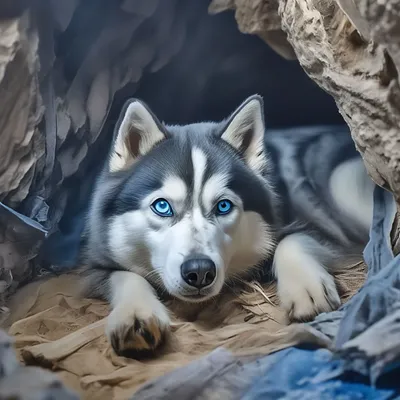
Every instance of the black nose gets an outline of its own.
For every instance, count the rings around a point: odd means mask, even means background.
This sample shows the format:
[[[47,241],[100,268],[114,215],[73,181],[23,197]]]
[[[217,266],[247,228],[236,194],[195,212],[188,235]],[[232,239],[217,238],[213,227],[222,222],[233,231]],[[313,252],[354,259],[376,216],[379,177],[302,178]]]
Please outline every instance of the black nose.
[[[203,288],[212,284],[215,279],[216,275],[216,266],[212,260],[204,256],[194,256],[184,262],[181,266],[181,275],[184,281],[190,285],[199,289]]]

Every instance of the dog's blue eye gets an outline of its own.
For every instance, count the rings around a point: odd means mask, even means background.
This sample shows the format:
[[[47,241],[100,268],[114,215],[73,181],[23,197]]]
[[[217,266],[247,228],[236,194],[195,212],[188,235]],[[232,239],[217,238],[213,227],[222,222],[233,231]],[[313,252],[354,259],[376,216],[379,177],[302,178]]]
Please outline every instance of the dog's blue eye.
[[[233,208],[233,205],[231,201],[229,200],[222,200],[217,203],[217,214],[220,215],[225,215],[231,212]]]
[[[151,207],[152,211],[156,213],[158,215],[164,217],[168,217],[173,215],[172,208],[168,202],[164,199],[157,199],[152,203]]]

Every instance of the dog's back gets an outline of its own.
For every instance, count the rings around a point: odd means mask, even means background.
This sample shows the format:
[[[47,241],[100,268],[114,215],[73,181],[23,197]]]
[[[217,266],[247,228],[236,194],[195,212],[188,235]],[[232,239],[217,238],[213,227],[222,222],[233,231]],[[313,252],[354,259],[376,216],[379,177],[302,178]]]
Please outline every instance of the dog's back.
[[[368,176],[361,158],[355,147],[347,126],[318,126],[268,131],[265,138],[266,147],[273,171],[272,175],[279,198],[280,211],[284,227],[281,233],[281,237],[299,229],[311,229],[323,239],[346,248],[354,248],[354,245],[365,245],[367,239],[372,216],[372,193],[375,185]]]

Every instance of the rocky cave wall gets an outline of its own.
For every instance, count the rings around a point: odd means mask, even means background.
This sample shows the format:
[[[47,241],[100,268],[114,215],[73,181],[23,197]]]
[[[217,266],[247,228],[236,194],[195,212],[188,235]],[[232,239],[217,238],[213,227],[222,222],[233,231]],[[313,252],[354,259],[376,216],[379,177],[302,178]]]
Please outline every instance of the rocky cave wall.
[[[146,81],[146,76],[162,71],[182,49],[190,26],[199,20],[199,0],[123,0],[111,3],[109,0],[41,1],[5,0],[0,2],[0,317],[8,311],[4,306],[5,296],[22,281],[31,279],[39,271],[31,261],[41,257],[39,251],[48,231],[63,231],[63,215],[71,204],[76,206],[67,219],[70,227],[81,228],[82,210],[91,185],[80,186],[83,182],[93,181],[111,138],[109,131],[125,97],[140,92],[145,97],[147,92],[139,87],[139,81],[152,92],[170,75],[166,73]],[[337,107],[350,128],[351,134],[374,181],[392,192],[400,205],[400,93],[398,71],[400,67],[400,3],[396,0],[213,0],[209,6],[210,15],[233,9],[241,32],[260,36],[276,52],[286,59],[297,59],[308,76],[335,99]],[[276,61],[275,67],[284,74],[283,82],[296,76],[298,101],[293,101],[293,93],[282,102],[271,100],[281,112],[294,116],[292,124],[306,123],[310,121],[300,119],[305,109],[316,123],[323,113],[323,122],[340,123],[340,120],[325,110],[333,110],[331,102],[303,81],[297,70],[280,63],[270,55],[267,65],[246,63],[254,55],[261,55],[253,50],[248,53],[226,53],[219,48],[216,63],[205,63],[199,71],[199,82],[212,81],[211,92],[219,91],[227,99],[239,91],[239,97],[248,94],[245,90],[262,86],[268,94],[271,86],[261,79],[268,74],[263,71]],[[190,85],[191,100],[187,100],[184,92],[172,93],[184,99],[179,107],[174,104],[168,114],[172,120],[203,118],[194,112],[208,104],[208,109],[202,110],[205,113],[218,110],[216,118],[227,112],[221,104],[224,97],[214,99],[214,103],[198,101],[207,92],[201,85]],[[15,381],[22,398],[27,387],[32,395],[27,369],[19,367],[11,348],[11,339],[0,330],[0,349],[12,368],[7,370],[14,377],[4,381],[14,390]],[[58,398],[72,398],[52,374],[30,369],[30,378],[35,380],[35,389],[43,395],[53,395]],[[243,72],[251,70],[258,80],[251,81],[248,76],[242,86],[230,88],[221,84],[221,76],[243,76]],[[154,107],[161,113],[169,108],[164,106],[172,98],[167,86],[154,102]],[[396,251],[399,250],[398,220],[393,230],[393,244]],[[205,51],[199,56],[205,60],[212,36],[202,38]],[[180,71],[179,80],[185,71],[179,69],[179,59],[171,71]],[[199,62],[189,56],[191,69]],[[282,91],[282,87],[274,86],[276,91]],[[215,68],[224,67],[213,75]],[[186,78],[192,84],[193,76]],[[274,120],[274,108],[270,108]],[[68,238],[63,243],[68,247]]]
[[[382,1],[360,0],[257,0],[250,2],[243,0],[213,0],[209,8],[211,13],[218,13],[229,9],[235,11],[235,16],[240,30],[245,33],[257,34],[284,56],[297,58],[307,74],[322,88],[333,97],[342,116],[350,128],[352,136],[370,175],[377,184],[393,192],[398,205],[400,202],[400,92],[398,74],[400,66],[400,2],[393,0]],[[398,220],[392,234],[395,251],[399,251]]]
[[[121,0],[113,3],[107,0],[33,1],[2,1],[0,9],[0,133],[2,140],[0,151],[0,198],[1,246],[0,293],[7,293],[10,288],[40,272],[32,266],[47,232],[58,234],[69,231],[62,245],[76,250],[69,239],[80,235],[84,200],[88,198],[91,186],[82,182],[93,182],[111,139],[110,130],[124,99],[135,94],[157,93],[152,99],[156,113],[164,120],[163,112],[176,123],[208,117],[222,118],[247,95],[261,87],[267,94],[268,115],[273,124],[278,111],[291,116],[294,124],[316,121],[323,115],[325,123],[340,123],[341,119],[328,112],[334,108],[331,98],[305,80],[298,64],[281,63],[282,58],[297,59],[306,73],[333,98],[351,133],[372,178],[380,185],[392,191],[400,204],[399,88],[398,69],[400,65],[399,34],[399,5],[393,0],[383,3],[364,0],[230,0],[197,1],[179,0]],[[224,28],[225,35],[219,35],[215,26],[226,20],[212,24],[210,15],[233,9],[240,32],[260,36],[268,46],[242,36],[228,44],[228,38],[237,34],[230,28]],[[272,67],[281,71],[287,86],[273,86],[267,79]],[[65,249],[54,248],[54,241],[46,240],[43,252],[62,254]],[[211,34],[189,39],[190,32],[199,28]],[[292,94],[284,98],[274,97],[274,91],[287,93],[291,84]],[[393,234],[395,249],[399,246],[397,226]],[[73,208],[66,221],[61,220],[68,206]],[[234,78],[238,85],[224,84],[224,79]],[[24,216],[30,217],[29,230]],[[241,46],[240,52],[235,53],[235,46]],[[251,63],[256,58],[266,62]],[[199,71],[194,68],[202,60]],[[167,82],[159,91],[160,82]],[[301,120],[307,114],[310,120]]]

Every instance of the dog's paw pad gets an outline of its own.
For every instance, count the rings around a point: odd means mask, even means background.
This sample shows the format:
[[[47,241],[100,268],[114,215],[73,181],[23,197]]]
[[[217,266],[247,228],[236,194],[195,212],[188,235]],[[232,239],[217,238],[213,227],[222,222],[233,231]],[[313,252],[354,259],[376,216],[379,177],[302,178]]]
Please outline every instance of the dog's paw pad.
[[[163,326],[154,316],[145,321],[135,317],[130,325],[127,324],[119,326],[113,330],[109,334],[112,347],[117,354],[131,358],[141,358],[151,355],[156,349],[162,345],[167,331],[167,326]]]

